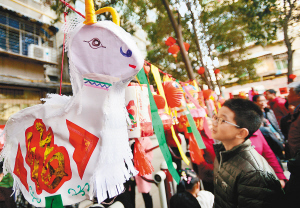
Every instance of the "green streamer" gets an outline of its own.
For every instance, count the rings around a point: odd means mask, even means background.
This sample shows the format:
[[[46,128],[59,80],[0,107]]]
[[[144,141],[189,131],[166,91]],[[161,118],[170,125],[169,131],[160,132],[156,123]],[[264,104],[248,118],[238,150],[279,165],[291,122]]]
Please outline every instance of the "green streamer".
[[[204,144],[201,136],[196,126],[194,119],[192,117],[188,107],[186,106],[187,109],[189,113],[186,115],[188,119],[191,129],[192,132],[195,137],[199,148],[202,149],[206,149],[206,148],[205,144]]]
[[[171,154],[167,145],[164,130],[163,124],[158,113],[158,110],[156,105],[152,94],[150,90],[150,87],[143,68],[142,68],[137,75],[138,78],[141,84],[147,84],[150,103],[151,112],[152,120],[153,127],[162,153],[167,164],[168,169],[174,180],[178,183],[179,183],[180,179],[180,177],[173,165]]]

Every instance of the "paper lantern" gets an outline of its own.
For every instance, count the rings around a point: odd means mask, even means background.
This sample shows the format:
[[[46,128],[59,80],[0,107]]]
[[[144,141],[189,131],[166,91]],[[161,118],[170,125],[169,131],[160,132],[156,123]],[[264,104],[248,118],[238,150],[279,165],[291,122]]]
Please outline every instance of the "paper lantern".
[[[205,66],[204,68],[203,66],[199,68],[198,73],[199,74],[201,75],[205,73]]]
[[[13,187],[16,192],[21,191],[25,199],[35,207],[60,207],[74,204],[90,198],[96,197],[99,204],[106,199],[115,197],[124,190],[124,183],[137,173],[132,163],[132,152],[128,144],[127,119],[128,114],[125,109],[125,92],[127,83],[137,74],[144,64],[144,59],[131,36],[115,23],[108,21],[101,21],[94,24],[96,19],[93,2],[90,0],[86,7],[87,14],[85,24],[76,19],[70,19],[69,25],[65,28],[70,38],[66,45],[68,52],[72,82],[73,96],[61,96],[57,94],[50,94],[43,104],[32,106],[12,115],[5,126],[5,145],[2,151],[5,163],[5,169],[12,174],[14,181]],[[142,105],[148,116],[149,125],[152,129],[152,125],[147,105]],[[143,93],[149,105],[148,90],[146,86]],[[130,102],[129,107],[131,114],[134,110]],[[113,20],[118,15],[112,12]]]
[[[185,42],[183,43],[186,51],[188,51],[190,46],[190,44],[189,44]]]
[[[289,79],[294,80],[297,76],[294,74],[290,74],[289,77]]]
[[[183,97],[183,93],[177,88],[173,85],[173,81],[168,81],[170,82],[164,82],[163,85],[164,90],[167,102],[170,107],[170,108],[179,107],[181,106],[181,101]]]
[[[171,46],[175,44],[176,42],[176,41],[173,37],[169,37],[165,42],[165,43],[167,46]]]
[[[131,83],[126,87],[125,94],[125,98],[126,108],[128,112],[131,123],[130,127],[128,130],[128,134],[129,138],[136,138],[149,136],[153,135],[153,132],[151,119],[150,104],[148,93],[147,85],[145,84],[140,85],[137,83]]]
[[[180,47],[177,45],[171,45],[168,50],[168,52],[172,54],[176,54],[180,51]]]
[[[165,102],[164,98],[160,95],[153,95],[153,97],[158,109],[164,109],[165,107]]]
[[[216,74],[220,73],[220,69],[215,69],[214,72]]]

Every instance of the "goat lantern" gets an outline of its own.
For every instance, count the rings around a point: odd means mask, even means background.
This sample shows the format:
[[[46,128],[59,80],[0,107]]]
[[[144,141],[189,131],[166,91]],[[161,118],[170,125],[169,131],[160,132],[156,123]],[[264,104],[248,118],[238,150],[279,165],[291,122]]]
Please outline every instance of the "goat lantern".
[[[95,11],[93,1],[86,0],[86,17],[85,21],[76,16],[64,29],[68,36],[66,44],[70,63],[70,71],[73,96],[49,95],[44,104],[34,106],[23,110],[15,114],[8,120],[5,130],[6,141],[2,155],[6,172],[12,173],[14,180],[14,190],[20,189],[26,200],[35,206],[42,207],[57,200],[62,201],[61,205],[68,205],[76,203],[88,198],[98,197],[98,204],[107,198],[111,198],[121,193],[124,189],[123,183],[137,173],[132,163],[132,155],[128,140],[127,125],[128,115],[125,104],[125,88],[142,67],[144,62],[136,45],[129,34],[117,25],[119,20],[115,10],[111,8],[105,8]],[[96,14],[108,11],[112,12],[113,21],[104,21],[96,22]]]

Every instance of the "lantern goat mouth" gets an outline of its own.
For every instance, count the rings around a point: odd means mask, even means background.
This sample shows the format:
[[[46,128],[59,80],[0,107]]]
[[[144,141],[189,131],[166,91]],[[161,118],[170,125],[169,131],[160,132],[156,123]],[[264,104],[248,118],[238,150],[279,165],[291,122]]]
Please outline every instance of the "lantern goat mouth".
[[[137,67],[134,65],[129,64],[129,68],[130,67],[134,69]]]

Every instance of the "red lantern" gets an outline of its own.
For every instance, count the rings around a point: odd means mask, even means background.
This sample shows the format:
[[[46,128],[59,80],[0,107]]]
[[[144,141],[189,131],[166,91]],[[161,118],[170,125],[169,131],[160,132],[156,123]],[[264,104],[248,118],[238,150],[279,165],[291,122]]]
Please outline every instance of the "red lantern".
[[[190,46],[190,44],[183,42],[185,43],[183,43],[186,51],[188,51]]]
[[[165,107],[165,102],[164,98],[160,95],[153,95],[154,100],[158,109],[164,109]]]
[[[214,72],[216,74],[220,73],[220,69],[215,69]]]
[[[165,43],[167,46],[171,46],[175,44],[176,42],[176,41],[173,37],[169,37],[165,42]]]
[[[294,80],[297,76],[294,74],[290,74],[289,77],[289,79]]]
[[[164,90],[167,102],[170,107],[170,108],[179,107],[181,106],[181,101],[183,97],[183,93],[179,89],[174,86],[173,87],[172,81],[167,81],[169,82],[164,82],[163,85]]]
[[[176,54],[180,51],[180,47],[177,45],[173,45],[169,47],[168,52],[172,54]]]
[[[203,66],[199,68],[198,73],[201,75],[205,73],[205,68]]]

